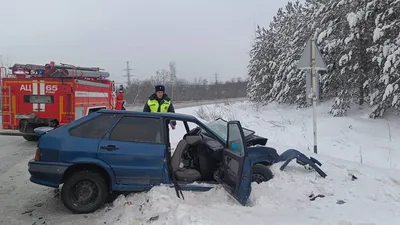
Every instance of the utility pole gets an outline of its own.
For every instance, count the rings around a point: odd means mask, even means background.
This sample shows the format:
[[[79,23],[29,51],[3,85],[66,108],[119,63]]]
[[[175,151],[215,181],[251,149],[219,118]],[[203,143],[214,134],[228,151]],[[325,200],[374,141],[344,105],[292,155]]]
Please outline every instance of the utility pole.
[[[176,78],[176,65],[174,61],[171,61],[169,64],[171,84],[171,94],[173,100],[174,98],[174,89]]]
[[[130,74],[130,71],[134,69],[130,69],[129,62],[128,60],[126,63],[126,69],[123,70],[126,71],[126,75],[123,77],[127,77],[127,84],[129,88],[132,84],[131,76],[134,76]]]
[[[218,84],[218,73],[216,73],[214,74],[215,80],[215,84]]]
[[[215,90],[215,94],[216,96],[214,97],[218,98],[219,97],[219,93],[218,80],[218,73],[215,73],[214,75],[215,79],[215,83],[214,86]]]

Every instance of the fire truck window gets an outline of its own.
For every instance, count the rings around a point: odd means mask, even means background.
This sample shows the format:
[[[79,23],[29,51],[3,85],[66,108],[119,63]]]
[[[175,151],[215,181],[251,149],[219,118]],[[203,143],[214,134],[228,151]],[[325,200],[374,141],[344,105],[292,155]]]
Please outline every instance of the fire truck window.
[[[27,103],[37,103],[46,104],[50,104],[54,103],[54,96],[44,95],[24,95],[24,102]]]
[[[88,121],[73,128],[69,130],[70,135],[73,136],[85,138],[103,138],[104,136],[117,118],[118,118],[118,115],[114,114],[110,114],[106,113],[108,114],[102,114],[98,116],[93,119]]]
[[[109,138],[110,140],[115,141],[133,142],[152,143],[158,144],[161,143],[161,120],[154,118],[132,117],[123,117],[114,128],[111,132]]]

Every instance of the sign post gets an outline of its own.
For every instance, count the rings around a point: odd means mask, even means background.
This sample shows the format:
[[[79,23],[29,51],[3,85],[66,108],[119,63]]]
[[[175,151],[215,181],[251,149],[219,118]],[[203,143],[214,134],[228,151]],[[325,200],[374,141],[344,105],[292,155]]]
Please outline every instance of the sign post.
[[[312,89],[313,111],[313,124],[314,146],[314,153],[316,154],[318,153],[317,146],[317,84],[319,81],[317,71],[322,70],[326,71],[327,70],[326,66],[316,45],[314,38],[310,38],[304,50],[300,59],[297,68],[302,69],[311,70],[312,82]]]

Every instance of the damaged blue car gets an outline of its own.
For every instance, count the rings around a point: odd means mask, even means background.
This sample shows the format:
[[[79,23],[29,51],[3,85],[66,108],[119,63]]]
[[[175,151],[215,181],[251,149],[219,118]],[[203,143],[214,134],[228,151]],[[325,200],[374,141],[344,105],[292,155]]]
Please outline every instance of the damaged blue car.
[[[88,213],[93,212],[101,207],[112,193],[129,192],[139,192],[148,190],[155,186],[165,184],[175,188],[178,197],[184,198],[181,190],[200,191],[208,191],[217,184],[221,184],[240,204],[245,205],[251,193],[251,182],[262,183],[274,178],[269,166],[281,160],[275,149],[264,146],[268,139],[255,135],[254,131],[242,127],[239,121],[225,121],[220,119],[207,124],[203,123],[194,116],[175,113],[151,113],[127,111],[99,110],[73,122],[55,129],[49,128],[38,128],[34,130],[40,136],[35,156],[29,163],[30,181],[37,184],[57,188],[62,184],[61,197],[65,207],[75,213]],[[177,146],[170,146],[170,125],[172,121],[176,121],[178,125],[183,125],[186,131]],[[290,153],[287,158],[292,160],[296,153]]]

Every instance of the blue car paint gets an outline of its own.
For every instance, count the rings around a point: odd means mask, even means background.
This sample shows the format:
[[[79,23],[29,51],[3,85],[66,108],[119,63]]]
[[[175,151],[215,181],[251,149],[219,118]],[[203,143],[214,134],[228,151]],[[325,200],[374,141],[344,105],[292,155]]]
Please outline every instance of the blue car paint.
[[[307,156],[295,149],[288,149],[279,156],[279,161],[283,161],[285,162],[280,168],[280,170],[284,170],[285,167],[294,159],[296,159],[296,162],[301,165],[309,165],[322,177],[324,178],[328,175],[317,166],[322,166],[322,163],[321,163],[316,159],[312,157],[308,158]]]
[[[57,155],[58,157],[56,165],[66,165],[70,166],[85,163],[94,164],[104,169],[111,178],[111,189],[114,191],[142,191],[150,189],[152,186],[162,184],[172,184],[168,174],[168,169],[165,156],[166,149],[166,145],[160,145],[137,143],[126,143],[118,142],[118,146],[122,149],[123,155],[118,152],[114,153],[99,153],[99,145],[105,145],[114,144],[106,138],[98,139],[74,137],[69,134],[69,129],[95,117],[102,113],[108,113],[149,117],[167,117],[170,119],[183,120],[189,122],[193,122],[207,130],[211,134],[217,137],[213,131],[209,130],[198,120],[194,116],[181,114],[160,113],[154,114],[143,112],[101,110],[96,112],[53,130],[49,129],[38,129],[36,132],[43,135],[38,143],[38,147],[48,153],[54,151],[53,157]],[[243,183],[239,186],[238,196],[234,196],[241,204],[245,204],[250,194],[251,189],[250,185],[251,179],[251,160],[245,156],[245,162],[243,170],[245,177]],[[55,187],[62,183],[63,174],[59,173],[51,174],[39,173],[29,170],[31,174],[30,180],[34,183],[46,186]],[[205,191],[210,190],[214,186],[205,186],[201,183],[192,183],[190,184],[179,182],[181,190],[200,191]],[[46,165],[46,162],[38,161],[30,161],[28,166]],[[132,148],[136,149],[132,155],[128,151]]]
[[[263,146],[254,146],[252,147],[247,147],[248,151],[248,156],[253,164],[262,163],[268,163],[266,164],[271,165],[279,160],[279,155],[274,148],[267,147]]]
[[[162,144],[135,143],[110,141],[104,139],[100,141],[100,146],[114,145],[119,147],[118,151],[109,151],[98,148],[98,158],[110,165],[114,172],[117,184],[123,184],[130,185],[134,184],[143,185],[157,185],[161,183],[166,183],[165,177],[167,176],[164,171],[166,163],[165,159],[166,145]]]
[[[59,151],[54,149],[42,148],[41,151],[41,161],[46,162],[58,162],[59,155]]]
[[[53,127],[40,127],[36,128],[33,130],[36,135],[39,136],[40,136],[54,129]]]
[[[237,199],[240,204],[245,205],[250,196],[251,191],[252,173],[252,163],[250,158],[246,157],[244,157],[244,163],[242,173],[241,187],[239,188],[237,196]]]
[[[216,187],[216,186],[220,184],[217,182],[206,182],[208,183],[191,182],[179,181],[178,183],[180,187],[183,191],[191,191],[202,192],[211,190],[211,189]],[[170,185],[171,188],[173,188],[173,185]]]
[[[30,180],[34,183],[46,186],[53,187],[58,187],[61,181],[62,177],[62,176],[67,169],[69,167],[73,164],[71,163],[48,162],[39,162],[32,160],[28,163],[28,170],[31,175]]]

